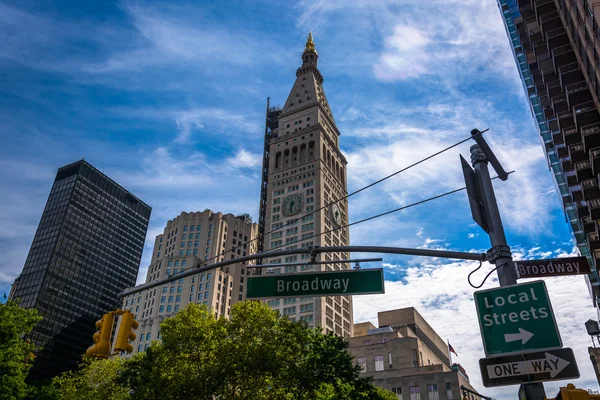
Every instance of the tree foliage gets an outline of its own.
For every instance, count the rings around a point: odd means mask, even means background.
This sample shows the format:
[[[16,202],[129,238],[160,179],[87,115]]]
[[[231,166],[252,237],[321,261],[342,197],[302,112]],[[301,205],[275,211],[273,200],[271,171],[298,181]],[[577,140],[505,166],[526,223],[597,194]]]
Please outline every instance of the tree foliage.
[[[0,399],[23,399],[27,394],[28,388],[25,380],[35,357],[33,353],[35,346],[25,339],[25,335],[29,334],[36,324],[42,318],[37,315],[37,310],[33,309],[24,309],[19,306],[17,302],[9,301],[4,304],[0,303]]]
[[[117,360],[85,361],[79,371],[68,373],[54,380],[54,386],[59,390],[61,399],[108,399],[112,400],[165,399],[231,400],[235,399],[270,400],[346,399],[367,400],[388,400],[391,393],[374,387],[368,378],[361,377],[347,350],[348,343],[342,338],[311,329],[303,322],[293,322],[257,302],[241,302],[232,307],[230,319],[217,318],[204,307],[192,304],[161,324],[161,342],[156,341],[145,351],[125,361]]]
[[[94,360],[84,358],[78,370],[74,371],[69,371],[53,379],[52,384],[56,391],[60,400],[78,400],[82,399],[93,400],[124,400],[129,399],[129,392],[128,388],[121,385],[117,382],[117,376],[125,364],[125,360],[120,358],[110,359],[102,359]]]

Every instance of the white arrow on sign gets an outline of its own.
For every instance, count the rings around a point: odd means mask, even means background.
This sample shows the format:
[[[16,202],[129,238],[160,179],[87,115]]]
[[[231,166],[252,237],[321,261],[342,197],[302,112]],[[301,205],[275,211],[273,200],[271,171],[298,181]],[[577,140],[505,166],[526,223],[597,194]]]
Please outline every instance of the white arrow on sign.
[[[570,364],[570,362],[546,352],[545,354],[545,358],[532,360],[514,362],[508,363],[488,365],[487,368],[488,374],[490,378],[498,378],[514,376],[544,373],[549,373],[552,378],[556,377],[562,370]]]
[[[504,335],[506,343],[521,340],[523,345],[524,344],[531,339],[534,335],[534,334],[521,328],[519,328],[519,333],[506,334]]]

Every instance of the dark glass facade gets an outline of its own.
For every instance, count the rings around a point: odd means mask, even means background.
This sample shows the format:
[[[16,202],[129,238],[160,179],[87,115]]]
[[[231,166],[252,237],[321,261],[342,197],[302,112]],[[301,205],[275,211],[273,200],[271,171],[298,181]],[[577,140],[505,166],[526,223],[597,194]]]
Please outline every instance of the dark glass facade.
[[[565,212],[565,216],[571,227],[580,253],[588,258],[593,272],[587,276],[591,297],[596,306],[600,297],[600,281],[597,269],[600,252],[600,186],[598,178],[600,170],[600,27],[588,0],[497,0],[525,90],[529,100],[532,114],[535,119]]]
[[[24,308],[36,308],[43,319],[35,328],[31,335],[32,341],[41,348],[30,374],[32,379],[48,378],[77,365],[87,347],[91,345],[96,321],[106,312],[120,307],[121,303],[118,294],[126,288],[135,285],[149,220],[151,208],[88,163],[82,160],[59,169],[22,272],[14,283],[10,298],[19,299]]]

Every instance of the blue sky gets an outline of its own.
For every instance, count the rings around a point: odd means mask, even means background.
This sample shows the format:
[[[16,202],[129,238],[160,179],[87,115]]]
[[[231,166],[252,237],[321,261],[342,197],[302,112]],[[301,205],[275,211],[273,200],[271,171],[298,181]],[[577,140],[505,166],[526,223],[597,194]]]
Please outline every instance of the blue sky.
[[[518,258],[537,258],[571,254],[574,247],[523,92],[495,0],[387,0],[182,2],[90,1],[0,1],[0,164],[0,251],[0,292],[7,291],[23,265],[57,168],[83,157],[153,207],[147,243],[138,281],[145,275],[154,236],[181,211],[212,210],[257,215],[265,102],[283,105],[292,86],[307,33],[313,30],[328,100],[341,133],[340,145],[347,157],[349,192],[468,136],[471,128],[491,128],[487,137],[507,169],[516,171],[508,181],[495,184],[509,242]],[[355,297],[355,321],[376,320],[376,311],[414,305],[456,349],[476,388],[500,398],[514,398],[515,388],[483,390],[476,360],[483,356],[467,274],[474,267],[472,263],[385,256],[387,291],[386,295]],[[490,246],[486,235],[472,222],[465,193],[461,193],[351,228],[351,243],[484,251]],[[463,186],[458,154],[468,155],[469,142],[350,199],[351,222]],[[597,387],[585,348],[589,344],[582,323],[595,316],[583,277],[547,280],[565,345],[575,348],[583,377],[576,383],[589,389]],[[552,396],[558,384],[548,384]]]

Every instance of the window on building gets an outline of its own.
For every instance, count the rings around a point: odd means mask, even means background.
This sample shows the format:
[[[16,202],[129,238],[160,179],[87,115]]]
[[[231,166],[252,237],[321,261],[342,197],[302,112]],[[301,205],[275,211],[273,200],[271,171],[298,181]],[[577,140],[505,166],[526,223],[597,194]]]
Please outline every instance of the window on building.
[[[366,357],[358,357],[357,360],[357,364],[361,369],[361,373],[363,373],[367,372],[367,370]]]
[[[375,355],[374,357],[375,367],[375,371],[383,371],[384,369],[384,362],[383,355]]]
[[[409,386],[409,390],[410,400],[420,400],[420,387],[418,386]]]
[[[178,312],[179,310],[179,305],[175,305],[174,312]]]
[[[184,226],[183,231],[186,232],[188,231],[188,226]]]
[[[161,305],[159,308],[159,312],[162,312],[160,313],[164,312],[164,305]]]
[[[171,305],[167,305],[167,313],[173,312],[172,311],[172,307]]]
[[[181,300],[181,295],[177,295],[176,298],[175,302],[179,303]]]
[[[417,350],[413,349],[411,351],[411,359],[413,366],[414,367],[418,367],[418,355]]]
[[[453,400],[453,396],[452,387],[451,383],[447,382],[446,384],[445,382],[446,392],[446,396],[448,400]]]
[[[169,288],[165,286],[164,288],[163,286],[162,293],[167,293],[168,289]]]
[[[165,303],[166,298],[164,297],[166,296],[162,296],[161,299],[161,303]]]
[[[168,301],[169,303],[173,302],[173,296],[172,295],[168,297]]]
[[[205,299],[209,298],[209,292],[205,292],[204,297]]]
[[[428,384],[427,387],[428,396],[428,400],[439,400],[439,397],[437,384]]]
[[[396,395],[398,399],[402,399],[402,388],[400,387],[395,387],[397,388],[392,388],[391,391]]]
[[[182,286],[178,286],[177,289],[177,293],[182,293]]]
[[[390,352],[388,352],[388,359],[389,369],[392,369],[392,353]]]

